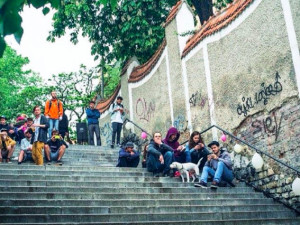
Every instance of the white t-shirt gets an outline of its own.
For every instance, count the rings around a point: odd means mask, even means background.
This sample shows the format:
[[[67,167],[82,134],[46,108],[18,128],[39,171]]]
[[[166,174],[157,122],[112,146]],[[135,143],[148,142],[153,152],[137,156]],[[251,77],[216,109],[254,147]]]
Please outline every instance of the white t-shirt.
[[[123,121],[121,117],[121,113],[122,112],[118,111],[114,113],[116,113],[116,116],[115,117],[112,121],[112,122],[123,123]],[[122,108],[118,106],[117,105],[116,109]]]
[[[36,142],[38,140],[39,128],[40,127],[35,127],[35,133],[34,142]],[[38,117],[40,118],[35,118],[34,120],[34,124],[40,125],[38,124],[40,124],[41,116]]]

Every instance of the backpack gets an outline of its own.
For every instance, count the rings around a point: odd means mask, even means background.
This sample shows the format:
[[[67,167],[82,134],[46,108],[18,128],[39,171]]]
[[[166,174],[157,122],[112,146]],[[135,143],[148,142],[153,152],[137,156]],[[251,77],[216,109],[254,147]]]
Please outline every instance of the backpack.
[[[49,110],[50,110],[52,105],[52,101],[50,99],[49,101]],[[58,100],[57,101],[57,106],[59,109],[59,104],[62,102]]]

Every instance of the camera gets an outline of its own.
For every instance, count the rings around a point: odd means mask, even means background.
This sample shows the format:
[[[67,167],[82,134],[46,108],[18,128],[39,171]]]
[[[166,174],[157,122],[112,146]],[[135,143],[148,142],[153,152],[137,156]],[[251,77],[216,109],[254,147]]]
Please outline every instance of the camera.
[[[53,136],[56,138],[54,139],[60,139],[60,136],[58,135]]]

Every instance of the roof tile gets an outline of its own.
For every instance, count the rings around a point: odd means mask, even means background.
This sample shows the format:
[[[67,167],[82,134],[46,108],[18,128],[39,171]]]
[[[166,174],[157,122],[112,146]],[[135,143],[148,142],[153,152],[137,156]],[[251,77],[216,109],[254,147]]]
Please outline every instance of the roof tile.
[[[99,101],[96,107],[101,113],[105,112],[110,106],[113,103],[117,96],[121,87],[121,86],[119,83],[115,90],[113,94],[107,99]]]

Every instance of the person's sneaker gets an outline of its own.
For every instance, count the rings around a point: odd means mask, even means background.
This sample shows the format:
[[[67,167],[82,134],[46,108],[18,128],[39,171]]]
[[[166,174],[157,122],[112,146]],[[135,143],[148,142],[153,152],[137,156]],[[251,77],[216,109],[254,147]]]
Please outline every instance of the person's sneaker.
[[[212,182],[210,187],[212,188],[210,189],[217,189],[219,187],[219,183],[215,181]]]
[[[159,173],[155,172],[153,172],[153,177],[159,177]]]
[[[22,164],[22,162],[18,162],[18,165]]]
[[[195,183],[194,186],[196,187],[207,188],[207,183],[203,182],[205,181],[200,181],[199,183]]]
[[[63,164],[61,160],[58,160],[57,159],[56,164],[61,165]]]
[[[112,150],[114,148],[114,144],[112,144],[111,146]]]
[[[8,163],[12,163],[10,160],[10,158],[7,158],[6,161]]]

